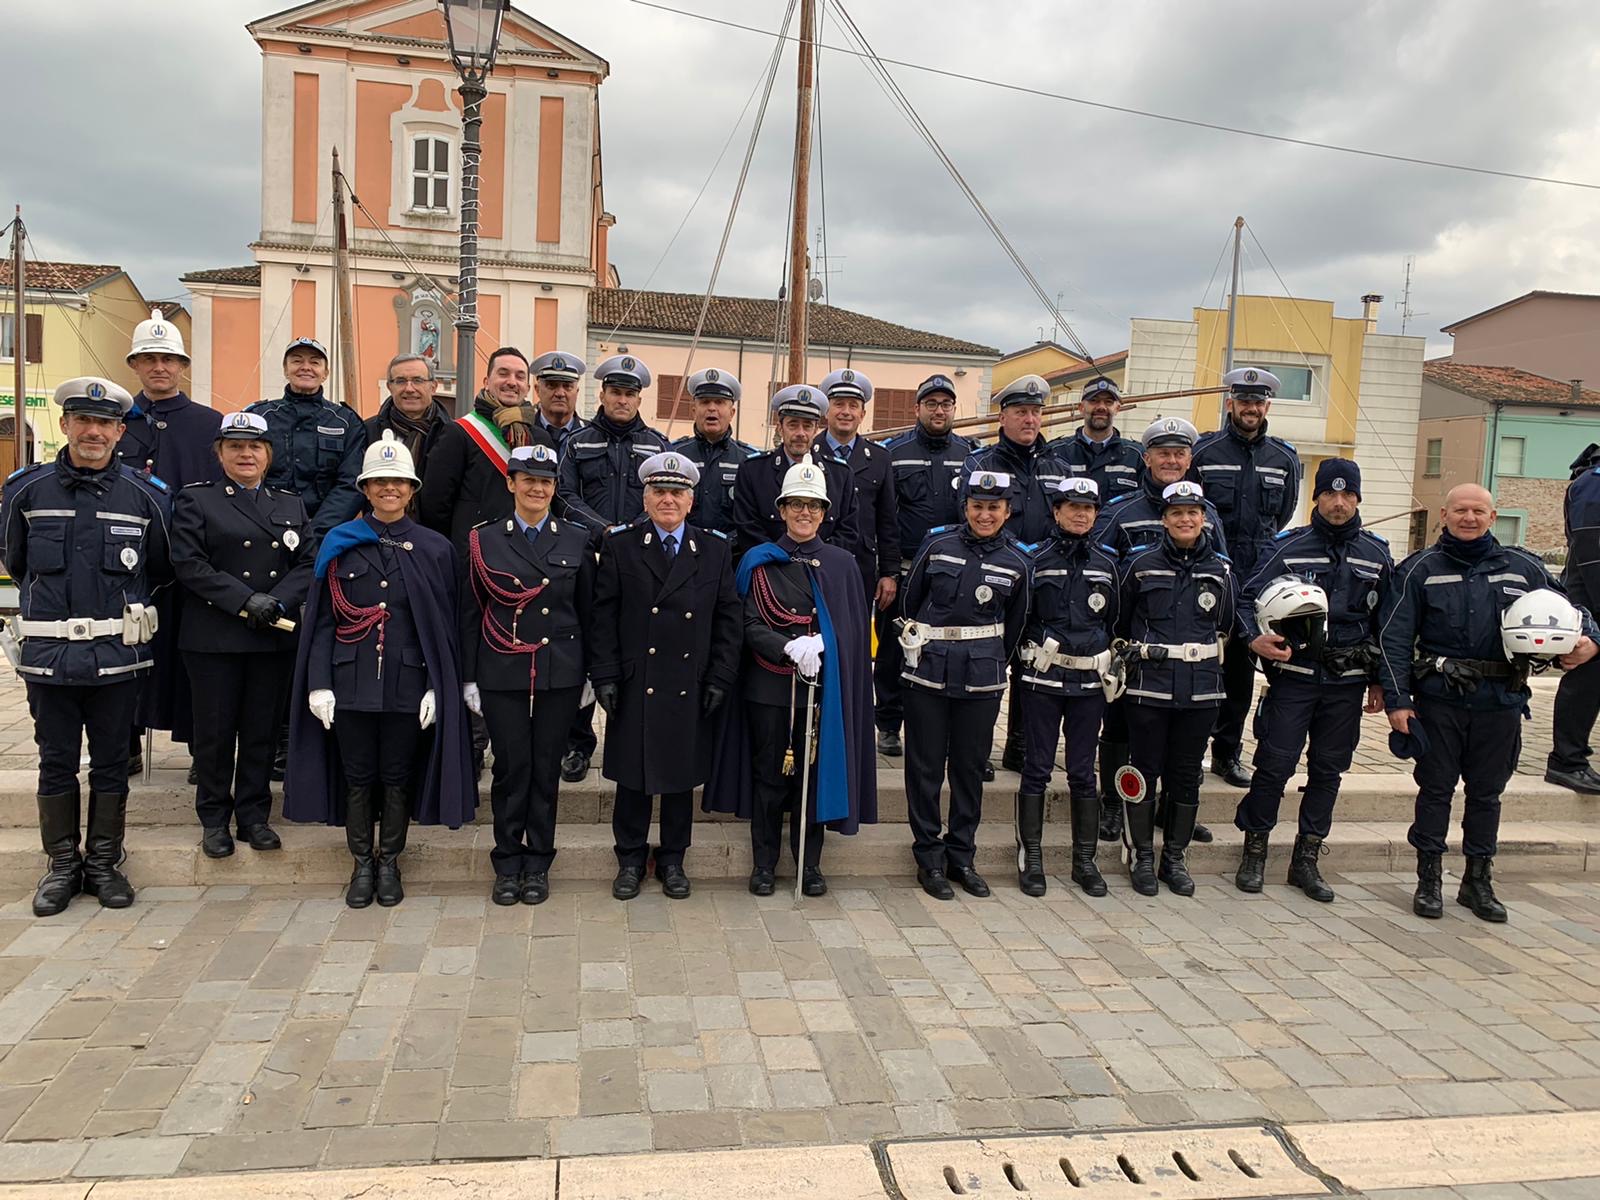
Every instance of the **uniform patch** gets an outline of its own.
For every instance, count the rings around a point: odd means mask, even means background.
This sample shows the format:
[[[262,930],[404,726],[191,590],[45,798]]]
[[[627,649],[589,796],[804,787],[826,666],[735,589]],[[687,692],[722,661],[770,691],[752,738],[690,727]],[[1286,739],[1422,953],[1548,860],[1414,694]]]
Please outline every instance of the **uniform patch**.
[[[126,547],[119,553],[119,560],[124,567],[131,570],[137,566],[139,561],[139,552],[132,547]]]
[[[284,532],[282,538],[283,544],[291,551],[296,550],[300,543],[300,536],[295,530],[291,529]]]
[[[994,594],[993,590],[988,584],[981,584],[975,590],[974,595],[976,600],[980,603],[986,603],[992,599]]]
[[[1204,611],[1209,612],[1214,608],[1217,602],[1216,596],[1209,592],[1201,592],[1198,598],[1199,607]]]
[[[1087,603],[1090,610],[1097,613],[1103,610],[1106,606],[1107,602],[1105,596],[1098,592],[1091,592],[1088,597]]]
[[[110,526],[109,530],[111,534],[119,536],[126,536],[139,537],[143,535],[144,530],[138,527],[120,526]]]

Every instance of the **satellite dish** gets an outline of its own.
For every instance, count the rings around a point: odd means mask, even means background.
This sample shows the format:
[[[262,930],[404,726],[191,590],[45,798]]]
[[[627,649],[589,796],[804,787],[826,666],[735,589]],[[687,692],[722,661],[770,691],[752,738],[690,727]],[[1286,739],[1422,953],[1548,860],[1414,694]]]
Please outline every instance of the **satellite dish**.
[[[809,282],[808,289],[808,294],[811,301],[814,302],[821,300],[824,294],[824,286],[822,280],[816,277],[812,277]]]

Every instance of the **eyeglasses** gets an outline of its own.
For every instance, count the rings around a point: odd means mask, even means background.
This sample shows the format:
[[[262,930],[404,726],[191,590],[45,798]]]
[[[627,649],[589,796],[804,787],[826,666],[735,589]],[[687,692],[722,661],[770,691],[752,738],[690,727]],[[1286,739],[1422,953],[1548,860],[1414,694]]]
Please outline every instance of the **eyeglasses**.
[[[388,382],[390,386],[398,387],[409,386],[419,386],[434,382],[431,378],[427,377],[407,376],[409,377],[390,378]]]
[[[790,499],[785,502],[787,506],[800,511],[811,512],[823,512],[827,506],[818,499]]]
[[[956,400],[937,398],[925,398],[919,402],[924,407],[937,410],[953,410],[956,406]]]

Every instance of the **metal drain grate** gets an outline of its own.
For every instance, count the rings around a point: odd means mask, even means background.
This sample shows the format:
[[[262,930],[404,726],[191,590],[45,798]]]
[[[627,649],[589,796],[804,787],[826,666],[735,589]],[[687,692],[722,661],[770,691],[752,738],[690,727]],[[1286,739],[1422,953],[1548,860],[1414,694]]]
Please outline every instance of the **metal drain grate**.
[[[1229,1200],[1233,1198],[1329,1195],[1326,1184],[1299,1168],[1276,1137],[1261,1127],[1236,1127],[892,1143],[885,1148],[896,1184],[906,1200],[949,1200],[957,1196],[1036,1200]]]

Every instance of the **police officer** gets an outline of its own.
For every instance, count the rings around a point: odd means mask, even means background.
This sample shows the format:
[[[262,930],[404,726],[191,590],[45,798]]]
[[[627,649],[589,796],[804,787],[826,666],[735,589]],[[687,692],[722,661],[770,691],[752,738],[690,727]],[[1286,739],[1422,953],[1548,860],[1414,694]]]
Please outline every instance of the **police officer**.
[[[1290,525],[1298,508],[1302,468],[1294,445],[1267,433],[1267,413],[1280,382],[1271,372],[1255,367],[1244,367],[1225,373],[1222,384],[1229,389],[1224,427],[1201,437],[1194,448],[1189,476],[1199,482],[1221,516],[1228,554],[1240,579],[1248,579],[1278,532]],[[1233,787],[1248,788],[1252,777],[1239,761],[1243,730],[1255,692],[1254,660],[1242,643],[1224,660],[1225,698],[1212,739],[1211,771]]]
[[[781,443],[775,449],[744,461],[739,468],[734,497],[735,549],[739,557],[758,544],[778,540],[787,530],[776,505],[787,470],[811,454],[825,474],[830,506],[818,534],[824,541],[855,554],[860,538],[856,520],[856,498],[852,472],[846,462],[827,454],[813,454],[814,444],[825,417],[824,398],[819,390],[803,383],[782,388],[772,397],[771,410]]]
[[[364,422],[369,443],[381,440],[384,430],[391,430],[411,453],[419,476],[426,478],[428,460],[437,441],[453,423],[449,410],[435,398],[437,384],[431,359],[413,354],[400,354],[391,359],[386,370],[385,385],[388,393],[377,414]]]
[[[1590,739],[1600,708],[1600,663],[1589,663],[1563,673],[1554,704],[1553,746],[1547,760],[1546,781],[1588,795],[1600,795],[1600,777],[1590,765]],[[1564,512],[1567,547],[1567,559],[1563,581],[1573,601],[1593,613],[1600,598],[1600,445],[1590,444],[1571,465],[1572,478],[1565,495]]]
[[[1124,559],[1137,547],[1159,541],[1164,532],[1162,494],[1165,488],[1185,477],[1190,468],[1192,449],[1199,435],[1192,423],[1180,417],[1157,417],[1143,432],[1145,473],[1136,492],[1115,498],[1101,509],[1092,537]],[[1113,842],[1121,839],[1124,807],[1112,783],[1117,770],[1129,760],[1125,702],[1119,701],[1108,706],[1098,755],[1102,801],[1100,839]],[[1227,554],[1220,516],[1208,499],[1201,499],[1211,545],[1218,553]],[[1207,826],[1197,824],[1192,839],[1207,844],[1214,838]]]
[[[953,900],[952,879],[973,896],[989,896],[990,888],[974,866],[976,832],[981,819],[982,769],[1007,683],[1007,666],[1021,638],[1028,609],[1028,560],[1006,534],[1011,498],[1022,485],[1005,473],[980,469],[964,483],[964,523],[931,530],[908,573],[901,635],[906,723],[905,788],[919,882],[930,897]],[[941,837],[940,794],[948,774],[950,801],[945,831]]]
[[[53,461],[20,469],[6,481],[0,512],[5,567],[18,586],[20,610],[7,635],[22,642],[13,664],[24,679],[40,757],[38,791],[41,838],[50,863],[33,899],[35,916],[60,914],[79,890],[98,897],[102,907],[129,907],[135,894],[118,868],[122,860],[128,785],[128,739],[142,675],[150,670],[156,594],[170,579],[167,491],[160,481],[125,468],[114,454],[133,400],[126,390],[105,379],[86,377],[66,381],[54,391],[65,445]],[[86,853],[80,857],[79,755],[87,734],[90,761]]]
[[[1397,568],[1380,610],[1380,676],[1391,729],[1422,743],[1413,775],[1418,791],[1408,842],[1417,850],[1418,884],[1412,908],[1419,917],[1442,917],[1442,870],[1453,795],[1458,780],[1465,784],[1462,842],[1466,866],[1457,900],[1485,921],[1506,921],[1506,910],[1492,892],[1491,864],[1497,848],[1501,793],[1515,770],[1520,751],[1522,717],[1529,699],[1525,666],[1508,660],[1501,627],[1501,613],[1523,594],[1538,589],[1560,589],[1538,558],[1519,548],[1500,545],[1492,531],[1497,513],[1491,493],[1476,484],[1461,484],[1445,495],[1439,541],[1407,557]],[[1594,620],[1583,612],[1582,637],[1560,664],[1570,670],[1596,657]]]
[[[1085,422],[1073,433],[1049,443],[1049,451],[1068,464],[1073,474],[1087,477],[1096,483],[1103,504],[1139,489],[1145,470],[1142,445],[1122,436],[1114,424],[1122,405],[1120,390],[1110,378],[1098,377],[1084,387],[1080,403]]]
[[[568,438],[589,424],[576,412],[581,379],[587,370],[583,359],[566,351],[557,350],[540,355],[533,361],[532,370],[537,411],[536,424],[550,439],[559,456],[564,450]]]
[[[848,463],[854,477],[857,541],[855,553],[873,609],[880,612],[893,603],[899,576],[898,523],[893,475],[888,454],[859,433],[874,387],[865,373],[845,367],[827,375],[820,386],[827,400],[825,427],[813,444],[818,457],[831,456]]]
[[[671,447],[695,465],[701,477],[695,491],[693,511],[696,525],[732,536],[735,531],[733,504],[738,470],[745,460],[757,456],[761,451],[733,436],[736,409],[742,394],[740,381],[728,371],[710,367],[691,376],[687,385],[694,411],[693,432],[673,443]]]
[[[281,841],[270,825],[270,768],[295,654],[294,631],[311,577],[313,545],[306,536],[307,518],[299,496],[263,485],[272,452],[265,421],[255,413],[237,411],[224,419],[215,446],[224,479],[187,485],[174,499],[171,558],[174,572],[183,589],[184,613],[180,646],[194,692],[195,807],[203,830],[202,851],[211,858],[234,854],[233,824],[242,840],[258,851],[280,849]]]
[[[358,413],[345,403],[334,404],[325,397],[323,386],[329,374],[327,350],[313,337],[297,337],[287,346],[284,357],[285,388],[281,398],[262,400],[246,409],[265,419],[272,448],[271,468],[265,482],[272,489],[290,491],[300,496],[311,521],[310,536],[319,537],[335,525],[353,518],[361,508],[361,495],[356,482],[367,441],[365,426]]]
[[[152,309],[149,319],[136,325],[126,361],[142,383],[128,414],[125,431],[117,447],[118,458],[134,470],[160,478],[173,492],[191,483],[217,478],[218,466],[211,449],[221,417],[213,408],[193,402],[181,389],[181,376],[189,361],[180,330],[158,309]],[[169,606],[153,643],[154,665],[141,696],[141,714],[130,740],[130,776],[143,770],[140,734],[145,726],[171,731],[174,742],[191,742],[191,701],[186,674],[179,653],[182,605]]]
[[[462,649],[465,704],[486,721],[494,750],[491,801],[494,813],[493,901],[501,905],[542,903],[548,897],[548,871],[556,853],[555,842],[560,758],[585,683],[596,565],[585,528],[552,516],[558,469],[557,452],[540,443],[511,450],[505,484],[516,500],[511,517],[482,524],[470,531],[467,568],[470,584],[462,600]]]
[[[889,606],[876,608],[874,615],[878,644],[874,673],[879,753],[896,758],[903,753],[900,731],[903,720],[900,673],[904,665],[893,623],[902,616],[901,597],[905,573],[929,531],[937,526],[957,524],[961,517],[959,486],[962,467],[974,448],[971,442],[953,431],[957,400],[954,383],[945,375],[935,373],[919,385],[916,395],[916,427],[885,442],[893,475],[897,524],[897,593]]]
[[[1360,525],[1361,472],[1356,462],[1332,457],[1317,467],[1310,524],[1282,532],[1258,561],[1256,573],[1241,588],[1239,621],[1252,651],[1262,659],[1269,685],[1255,716],[1256,747],[1252,785],[1237,807],[1234,825],[1244,833],[1244,848],[1235,883],[1244,892],[1262,891],[1269,836],[1276,823],[1284,789],[1310,736],[1306,786],[1301,789],[1298,828],[1287,881],[1317,901],[1330,902],[1335,894],[1320,875],[1318,860],[1329,832],[1342,773],[1349,769],[1359,739],[1362,712],[1382,712],[1382,690],[1377,684],[1378,607],[1394,567],[1385,539]],[[1264,624],[1262,611],[1284,613],[1283,623]],[[1306,597],[1306,584],[1320,594]]]
[[[1057,484],[1071,473],[1066,464],[1050,452],[1041,433],[1042,409],[1051,391],[1042,376],[1025,375],[1005,386],[993,399],[999,410],[999,431],[995,445],[975,450],[962,470],[964,482],[979,472],[1003,474],[1013,482],[1007,531],[1018,541],[1032,545],[1044,539],[1054,524],[1050,497]],[[1018,664],[1014,664],[1009,698],[1007,729],[1001,763],[1007,770],[1020,771],[1024,764],[1022,698],[1017,682]],[[993,779],[992,765],[984,764],[984,779]]]
[[[667,898],[686,898],[692,889],[682,863],[691,840],[693,792],[709,775],[715,714],[737,681],[743,617],[726,538],[687,523],[699,470],[682,455],[669,451],[650,456],[635,470],[642,487],[646,520],[613,526],[603,542],[594,602],[592,678],[597,699],[608,715],[603,775],[618,785],[612,822],[619,868],[611,890],[619,901],[637,897],[648,859],[652,795],[660,795],[660,829],[654,868]]]
[[[1027,736],[1024,768],[1016,803],[1019,885],[1028,896],[1044,896],[1047,887],[1042,859],[1044,805],[1059,738],[1066,737],[1066,765],[1071,799],[1072,847],[1071,878],[1091,896],[1106,895],[1106,885],[1095,864],[1099,803],[1095,777],[1095,752],[1106,701],[1102,678],[1111,670],[1111,639],[1118,615],[1117,559],[1089,537],[1100,506],[1099,487],[1092,478],[1082,474],[1060,481],[1052,497],[1057,526],[1043,543],[1026,548],[1032,560],[1029,617],[1020,654]]]
[[[1235,620],[1236,585],[1228,560],[1216,550],[1206,519],[1201,487],[1182,479],[1163,488],[1163,532],[1157,541],[1132,551],[1119,568],[1120,604],[1117,631],[1127,641],[1125,717],[1130,736],[1131,766],[1119,768],[1114,785],[1127,807],[1126,825],[1133,852],[1129,878],[1139,894],[1154,895],[1161,880],[1177,895],[1191,896],[1195,889],[1184,858],[1196,825],[1200,760],[1223,693],[1221,661]],[[1152,792],[1159,781],[1165,796],[1164,833],[1160,871],[1154,871],[1153,836],[1156,823]]]

